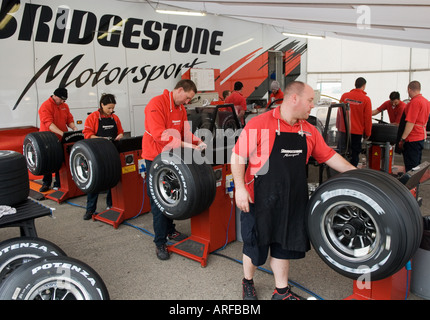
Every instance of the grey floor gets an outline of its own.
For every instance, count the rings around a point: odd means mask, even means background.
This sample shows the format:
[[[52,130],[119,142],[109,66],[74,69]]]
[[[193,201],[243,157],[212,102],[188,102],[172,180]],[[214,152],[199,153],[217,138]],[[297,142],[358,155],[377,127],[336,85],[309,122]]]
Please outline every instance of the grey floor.
[[[228,244],[219,254],[209,254],[207,266],[203,268],[199,263],[178,254],[172,254],[168,261],[157,260],[154,249],[153,238],[142,230],[152,231],[152,214],[144,214],[130,221],[130,225],[121,224],[117,230],[108,224],[98,221],[83,221],[83,217],[85,210],[86,196],[69,199],[66,203],[58,204],[54,201],[45,199],[40,203],[53,209],[53,217],[36,218],[36,225],[38,236],[53,242],[62,248],[68,256],[78,259],[88,264],[98,272],[107,286],[111,299],[118,300],[240,300],[242,292],[241,281],[243,276],[241,263],[242,255],[242,243],[238,240]],[[307,298],[313,294],[325,300],[338,300],[345,299],[353,293],[353,281],[335,272],[322,261],[312,249],[303,260],[291,261],[290,280],[296,284],[293,290]],[[254,280],[259,298],[264,301],[270,299],[274,288],[274,280],[268,263],[258,270]],[[423,199],[422,214],[430,214],[430,181],[421,185],[420,194]],[[2,228],[0,232],[0,241],[19,236],[19,228]],[[177,229],[185,233],[190,233],[190,220],[177,221]],[[98,210],[105,209],[105,194],[99,197]],[[411,293],[408,300],[421,300],[423,299]],[[395,163],[402,163],[400,156],[395,155]],[[430,152],[425,150],[425,159],[429,159]],[[302,286],[312,293],[301,290]]]

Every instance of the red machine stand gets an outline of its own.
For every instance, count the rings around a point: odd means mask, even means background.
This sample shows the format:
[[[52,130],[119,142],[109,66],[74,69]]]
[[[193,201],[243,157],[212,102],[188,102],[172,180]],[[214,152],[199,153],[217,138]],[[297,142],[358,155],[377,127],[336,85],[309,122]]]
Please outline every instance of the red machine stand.
[[[112,197],[112,206],[111,208],[93,216],[93,220],[98,220],[110,224],[116,229],[123,221],[150,211],[150,202],[146,190],[146,185],[140,173],[140,168],[143,163],[143,159],[140,159],[141,150],[132,150],[134,151],[121,152],[120,155],[122,171],[121,179],[115,187],[111,189]]]
[[[70,198],[80,196],[84,194],[76,185],[72,178],[69,163],[70,163],[69,158],[69,152],[74,143],[75,142],[63,143],[64,157],[64,161],[59,171],[61,187],[57,190],[50,193],[45,194],[45,198],[53,200],[60,203]]]
[[[353,294],[344,300],[404,300],[408,297],[410,290],[409,286],[410,280],[410,271],[405,267],[399,271],[395,274],[385,279],[380,280],[376,281],[370,281],[368,285],[362,282],[354,281],[353,288]]]
[[[394,150],[393,146],[388,143],[377,143],[373,142],[368,146],[367,153],[367,165],[369,169],[380,170],[391,174],[392,172],[393,150]]]
[[[229,184],[232,178],[229,164],[214,166],[214,170],[217,176],[222,177],[217,180],[217,185],[215,198],[211,206],[203,212],[191,218],[191,236],[173,245],[168,246],[168,251],[176,253],[201,263],[201,267],[206,267],[208,254],[222,247],[226,244],[236,240],[236,235],[235,208],[234,201],[226,191],[226,184]]]

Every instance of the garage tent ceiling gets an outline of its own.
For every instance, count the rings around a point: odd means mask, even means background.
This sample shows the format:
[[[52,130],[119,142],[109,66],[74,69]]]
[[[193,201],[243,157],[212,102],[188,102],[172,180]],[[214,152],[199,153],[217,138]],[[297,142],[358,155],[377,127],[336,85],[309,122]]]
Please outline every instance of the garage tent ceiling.
[[[171,6],[173,10],[190,10],[272,25],[277,31],[305,35],[318,35],[326,37],[334,37],[355,40],[413,47],[430,48],[430,0],[413,0],[407,1],[385,0],[372,1],[368,0],[356,1],[335,0],[327,1],[310,0],[294,1],[281,1],[277,0],[265,1],[229,1],[225,0],[189,1],[175,1],[123,0],[130,2],[147,2],[155,9],[166,9],[166,6]]]

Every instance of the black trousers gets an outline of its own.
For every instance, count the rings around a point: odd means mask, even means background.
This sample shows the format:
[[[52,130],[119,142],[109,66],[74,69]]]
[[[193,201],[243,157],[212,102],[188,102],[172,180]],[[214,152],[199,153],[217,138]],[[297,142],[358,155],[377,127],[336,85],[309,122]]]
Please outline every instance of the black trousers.
[[[403,157],[405,168],[405,172],[409,171],[413,168],[417,166],[421,163],[422,153],[422,152],[424,145],[424,140],[420,140],[422,141],[409,142],[405,142],[403,148]]]

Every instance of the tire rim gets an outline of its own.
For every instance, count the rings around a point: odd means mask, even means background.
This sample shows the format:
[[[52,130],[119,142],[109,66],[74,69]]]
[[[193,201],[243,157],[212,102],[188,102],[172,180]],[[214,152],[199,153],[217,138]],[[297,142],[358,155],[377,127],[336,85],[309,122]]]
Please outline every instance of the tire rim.
[[[325,211],[321,221],[321,229],[323,232],[323,236],[326,242],[338,256],[345,260],[355,262],[366,261],[373,256],[379,251],[379,245],[381,238],[380,231],[371,214],[362,207],[354,203],[348,202],[341,202],[333,205]]]
[[[73,168],[74,177],[78,180],[79,183],[85,184],[89,179],[91,173],[88,159],[81,153],[78,153],[73,159],[71,166],[71,168]]]
[[[36,152],[35,152],[33,147],[31,144],[27,144],[25,147],[24,151],[26,160],[28,165],[31,167],[35,167],[36,165]]]
[[[31,289],[25,297],[24,300],[89,300],[90,297],[86,289],[78,282],[68,277],[50,277],[52,278],[45,279],[33,285]]]
[[[181,198],[182,191],[181,184],[179,177],[175,172],[167,168],[163,168],[159,173],[156,186],[159,194],[162,201],[171,206],[174,206],[178,204]]]

